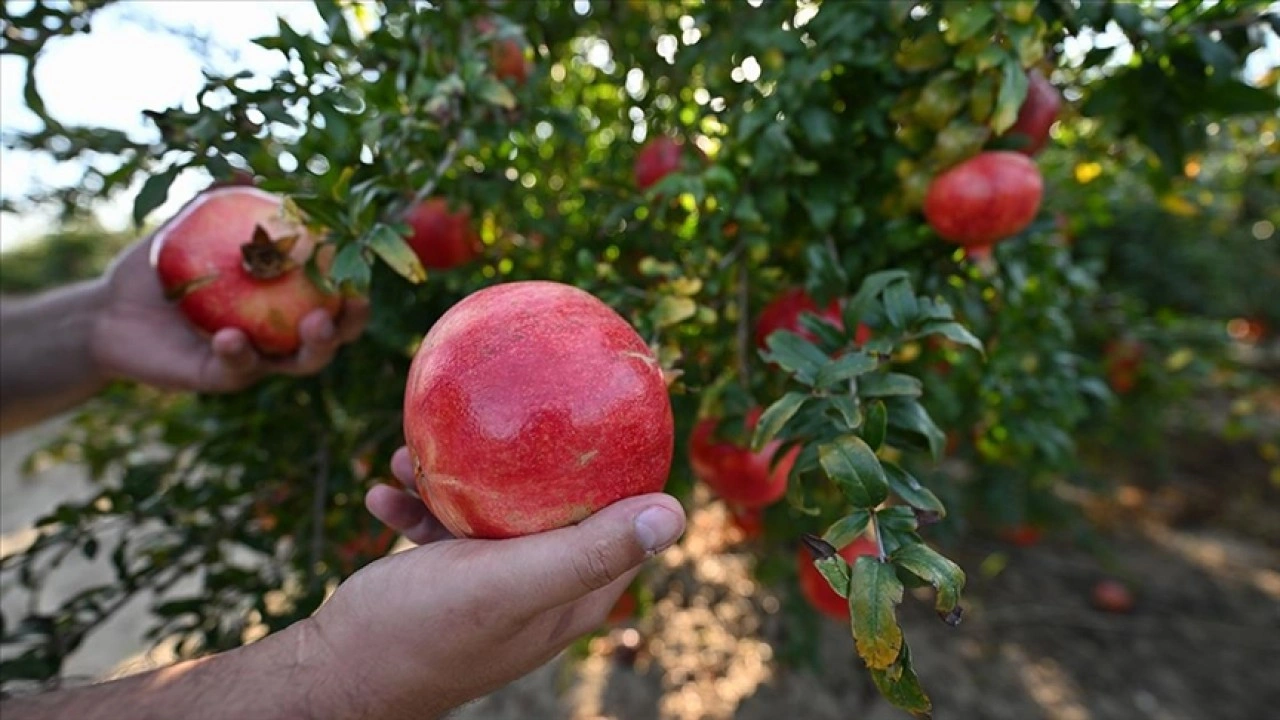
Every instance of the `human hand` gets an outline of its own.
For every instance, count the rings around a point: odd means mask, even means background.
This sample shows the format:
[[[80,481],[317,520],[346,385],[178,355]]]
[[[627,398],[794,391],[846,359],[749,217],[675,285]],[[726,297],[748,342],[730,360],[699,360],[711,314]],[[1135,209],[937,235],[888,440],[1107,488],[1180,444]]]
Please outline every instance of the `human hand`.
[[[507,540],[451,539],[418,499],[390,486],[377,486],[366,495],[366,506],[379,518],[424,545],[375,561],[347,579],[302,631],[310,638],[302,645],[325,655],[324,705],[344,708],[332,717],[433,718],[520,677],[548,661],[578,637],[600,626],[645,559],[673,544],[684,530],[685,516],[677,500],[667,495],[653,494],[623,499],[574,526]],[[392,459],[393,474],[407,487],[413,483],[408,453],[402,448]]]
[[[207,392],[230,392],[244,389],[268,374],[308,375],[319,371],[331,361],[339,346],[360,336],[370,316],[368,301],[349,297],[335,323],[323,310],[314,310],[300,322],[301,347],[295,355],[284,359],[268,358],[255,351],[244,331],[232,328],[222,329],[209,338],[188,322],[174,303],[167,300],[149,258],[151,237],[127,248],[114,262],[101,281],[101,302],[90,340],[91,353],[101,373],[108,378],[124,378],[167,389]]]

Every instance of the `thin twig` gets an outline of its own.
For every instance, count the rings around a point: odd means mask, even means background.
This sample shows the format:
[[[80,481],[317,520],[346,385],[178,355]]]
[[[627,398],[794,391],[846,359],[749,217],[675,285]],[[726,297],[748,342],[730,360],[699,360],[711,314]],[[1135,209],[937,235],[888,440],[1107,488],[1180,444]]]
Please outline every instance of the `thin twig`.
[[[414,195],[409,207],[415,207],[433,193],[445,173],[453,165],[460,147],[460,141],[455,137],[449,143],[445,152],[436,166],[431,176],[427,181]]]

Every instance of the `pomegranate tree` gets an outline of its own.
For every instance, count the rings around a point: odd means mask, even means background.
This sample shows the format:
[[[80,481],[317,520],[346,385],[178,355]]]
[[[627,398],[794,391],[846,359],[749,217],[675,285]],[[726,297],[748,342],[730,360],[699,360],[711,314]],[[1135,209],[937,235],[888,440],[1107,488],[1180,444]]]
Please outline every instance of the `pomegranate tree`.
[[[150,258],[166,296],[175,301],[189,321],[210,334],[229,327],[243,330],[257,349],[268,355],[290,354],[300,347],[299,322],[317,307],[335,316],[341,305],[341,298],[316,286],[307,276],[304,265],[316,250],[317,240],[297,217],[289,217],[279,196],[251,187],[238,185],[211,189],[194,199],[154,235]],[[317,257],[320,267],[327,267],[331,255],[322,248]]]
[[[1050,129],[1057,118],[1062,106],[1062,96],[1039,69],[1033,69],[1027,73],[1028,86],[1026,98],[1012,127],[1006,132],[1006,136],[1021,138],[1026,143],[1017,150],[1028,156],[1034,156],[1042,150],[1048,141]]]
[[[539,532],[571,524],[624,497],[660,491],[666,483],[673,453],[673,415],[661,366],[635,330],[615,311],[590,294],[568,285],[544,281],[526,281],[495,285],[469,295],[442,315],[419,346],[409,371],[404,402],[404,431],[414,461],[418,493],[441,522],[457,536],[500,538]]]
[[[819,570],[815,567],[812,555],[808,549],[802,546],[798,554],[798,582],[802,595],[811,606],[826,616],[847,623],[849,619],[849,605],[847,600],[835,592]],[[861,535],[839,550],[838,554],[847,562],[853,564],[859,556],[875,556],[879,553],[875,541],[866,535]]]
[[[801,314],[808,313],[815,315],[821,320],[839,329],[843,328],[842,311],[838,300],[833,300],[825,307],[819,309],[816,303],[802,288],[796,287],[783,292],[762,309],[757,320],[755,337],[758,347],[765,348],[767,339],[770,335],[779,330],[787,330],[796,333],[810,342],[816,341],[816,337],[800,323]],[[860,323],[855,336],[855,341],[859,346],[871,338],[871,330],[867,325]]]

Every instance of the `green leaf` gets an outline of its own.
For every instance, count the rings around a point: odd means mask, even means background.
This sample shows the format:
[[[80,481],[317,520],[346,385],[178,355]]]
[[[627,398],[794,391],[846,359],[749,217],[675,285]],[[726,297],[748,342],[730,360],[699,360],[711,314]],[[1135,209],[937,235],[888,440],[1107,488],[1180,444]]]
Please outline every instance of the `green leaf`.
[[[957,322],[933,322],[924,326],[920,331],[921,335],[941,335],[952,341],[972,348],[985,355],[985,350],[981,341],[962,325]]]
[[[884,289],[884,314],[888,314],[888,321],[896,328],[904,328],[913,323],[920,310],[915,300],[915,294],[911,289],[910,284],[905,282],[896,282]]]
[[[814,345],[797,334],[786,330],[779,330],[770,334],[766,340],[768,351],[760,353],[765,362],[773,362],[794,375],[800,381],[806,384],[812,384],[817,373],[829,360],[828,356]]]
[[[809,143],[817,147],[828,145],[835,140],[834,123],[834,117],[831,112],[822,107],[814,105],[807,105],[798,113],[797,118],[800,127],[803,131]]]
[[[662,328],[682,322],[694,316],[697,311],[697,302],[690,298],[671,295],[666,295],[661,298],[650,312],[650,318],[657,328]]]
[[[494,77],[486,77],[479,80],[475,93],[478,98],[484,102],[508,110],[514,109],[517,105],[517,99],[509,87]]]
[[[901,398],[890,398],[886,407],[889,411],[888,425],[903,431],[917,434],[925,438],[932,456],[936,459],[940,458],[945,445],[945,436],[919,402],[913,399]]]
[[[913,533],[918,530],[918,522],[914,510],[906,506],[897,505],[884,508],[876,512],[877,526],[881,531],[907,533]]]
[[[951,45],[959,45],[980,33],[988,27],[994,19],[995,13],[993,5],[989,3],[966,3],[961,5],[944,5],[944,16],[947,22],[947,28],[944,34],[946,42]],[[954,8],[958,8],[958,12],[948,12]]]
[[[890,557],[893,563],[902,567],[933,586],[937,590],[935,606],[936,611],[944,616],[951,613],[959,603],[961,593],[965,585],[966,577],[962,569],[953,562],[923,543],[911,543],[901,547]]]
[[[160,206],[167,200],[170,187],[176,178],[185,168],[181,166],[175,165],[158,174],[153,175],[146,180],[135,199],[132,214],[135,226],[141,227],[147,215]]]
[[[822,539],[839,549],[843,548],[865,532],[869,525],[871,516],[869,511],[865,509],[857,509],[833,524],[824,535]]]
[[[884,669],[892,666],[902,651],[903,635],[896,618],[896,606],[902,601],[904,589],[896,575],[893,566],[870,556],[859,556],[852,566],[849,599],[852,629],[857,651],[871,669]]]
[[[379,223],[372,228],[363,242],[398,274],[415,284],[421,283],[427,279],[427,273],[419,258],[403,237],[386,225]]]
[[[1228,115],[1273,112],[1280,110],[1280,96],[1273,90],[1264,90],[1233,79],[1228,79],[1224,81],[1207,84],[1195,97],[1196,105],[1204,110],[1224,116]]]
[[[330,273],[330,278],[342,291],[353,291],[363,295],[370,285],[372,274],[370,264],[364,255],[362,248],[357,243],[350,243],[341,248],[335,256]]]
[[[865,422],[865,426],[862,435],[864,439],[873,450],[877,450],[883,445],[887,432],[888,413],[884,402],[878,400],[867,405]]]
[[[937,513],[944,518],[947,510],[939,498],[908,472],[894,463],[882,463],[890,490],[902,500],[918,510]]]
[[[858,391],[859,396],[865,398],[899,396],[919,397],[923,392],[923,383],[914,376],[898,373],[885,373],[864,376],[859,382]]]
[[[855,430],[862,425],[862,417],[858,405],[857,399],[849,394],[842,394],[829,397],[828,402],[839,412],[845,423],[846,429],[851,430]]]
[[[922,687],[912,665],[909,646],[904,643],[900,655],[895,663],[886,669],[871,669],[870,673],[875,684],[881,693],[891,704],[909,713],[919,720],[931,720],[932,704]]]
[[[860,438],[854,435],[845,435],[833,442],[819,446],[819,461],[827,475],[834,481],[851,504],[859,508],[874,508],[887,498],[888,489],[883,469],[873,450]]]
[[[309,222],[321,225],[330,229],[337,229],[345,226],[341,220],[334,202],[312,195],[294,195],[289,198],[300,209],[305,213]]]
[[[814,560],[814,566],[827,581],[833,590],[842,598],[847,598],[849,593],[851,577],[851,569],[848,563],[838,554],[833,556]]]
[[[830,389],[838,384],[873,371],[879,366],[876,359],[861,352],[851,351],[834,360],[830,360],[818,371],[815,381],[815,386],[824,389]]]
[[[751,445],[753,451],[758,452],[772,439],[812,396],[806,393],[791,391],[784,395],[772,404],[761,414],[754,432]]]
[[[1006,58],[1002,66],[1002,79],[995,109],[990,122],[993,132],[998,135],[1002,134],[1014,124],[1027,94],[1028,84],[1027,75],[1015,56]]]

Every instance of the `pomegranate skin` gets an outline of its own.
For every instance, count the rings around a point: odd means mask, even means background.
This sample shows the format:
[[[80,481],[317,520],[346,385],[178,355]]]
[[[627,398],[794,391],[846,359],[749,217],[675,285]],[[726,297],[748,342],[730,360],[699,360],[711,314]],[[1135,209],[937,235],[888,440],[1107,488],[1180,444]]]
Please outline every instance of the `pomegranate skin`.
[[[758,509],[772,504],[785,496],[790,472],[799,453],[799,448],[791,448],[771,471],[770,463],[782,443],[778,440],[770,441],[758,452],[715,438],[714,433],[717,422],[716,418],[704,418],[696,424],[690,439],[689,452],[690,465],[697,477],[728,503],[746,509]],[[745,417],[748,429],[753,430],[763,409],[756,406]]]
[[[643,146],[635,158],[634,173],[637,187],[644,190],[654,185],[671,173],[679,169],[681,160],[682,148],[680,143],[670,137],[657,137]]]
[[[1039,70],[1033,70],[1027,73],[1028,83],[1027,95],[1014,124],[1005,134],[1012,136],[1017,135],[1026,138],[1027,144],[1017,152],[1033,157],[1043,150],[1048,141],[1051,127],[1059,115],[1062,105],[1062,95]]]
[[[967,247],[987,246],[1016,234],[1030,225],[1039,210],[1043,193],[1043,180],[1035,163],[1024,154],[1010,151],[991,151],[981,153],[953,167],[935,178],[931,184],[925,199],[923,210],[928,223],[943,240]]]
[[[843,329],[843,317],[841,308],[838,300],[833,300],[827,307],[819,309],[815,301],[801,287],[793,287],[781,293],[762,309],[757,320],[755,338],[757,346],[762,349],[767,348],[767,338],[778,330],[788,330],[811,342],[817,342],[817,337],[800,323],[800,315],[807,312],[817,315],[821,320],[839,329]],[[872,337],[871,328],[860,322],[855,335],[855,343],[860,346]]]
[[[483,247],[478,235],[472,226],[470,211],[465,207],[451,213],[446,199],[438,197],[428,199],[416,206],[405,215],[405,222],[412,228],[412,233],[406,240],[426,269],[447,270],[467,263],[479,256]]]
[[[299,322],[310,312],[320,307],[334,317],[341,307],[341,296],[324,292],[308,279],[304,266],[317,241],[304,227],[283,217],[281,197],[250,186],[229,186],[209,190],[196,197],[154,235],[151,248],[151,262],[166,293],[176,295],[178,308],[195,326],[210,334],[227,327],[241,329],[260,352],[269,355],[288,355],[300,348]],[[296,234],[299,239],[288,254],[296,266],[271,279],[256,279],[243,265],[240,247],[250,241],[259,225],[274,239]],[[332,255],[326,246],[319,257],[321,268],[326,267]]]
[[[849,619],[848,601],[837,594],[814,565],[812,554],[804,547],[800,547],[798,555],[798,581],[802,595],[813,607],[826,616],[847,623]],[[838,552],[851,566],[860,555],[874,556],[878,554],[878,548],[874,540],[865,535],[855,539]]]
[[[503,538],[530,534],[569,525],[624,497],[661,491],[668,477],[674,448],[673,414],[660,365],[638,334],[621,316],[591,294],[567,285],[541,280],[492,285],[465,298],[440,317],[423,340],[410,367],[404,404],[406,442],[413,458],[418,494],[447,529],[458,537]]]

